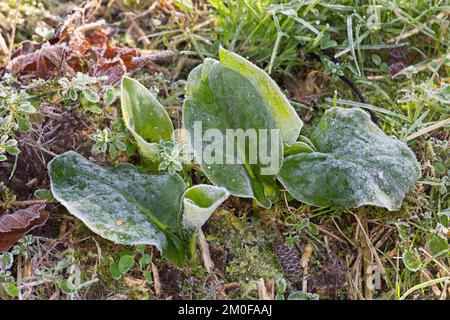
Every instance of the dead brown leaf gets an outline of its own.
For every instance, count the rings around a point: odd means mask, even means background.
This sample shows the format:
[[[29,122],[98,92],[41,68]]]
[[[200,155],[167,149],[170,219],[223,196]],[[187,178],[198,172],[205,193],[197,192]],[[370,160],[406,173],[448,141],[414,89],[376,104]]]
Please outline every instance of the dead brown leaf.
[[[138,49],[112,45],[109,41],[107,32],[103,27],[104,23],[91,23],[89,28],[85,28],[87,22],[93,18],[99,7],[99,1],[90,1],[83,8],[79,8],[70,16],[64,22],[58,29],[54,37],[45,43],[38,43],[27,41],[22,43],[20,47],[13,53],[12,58],[6,68],[8,72],[23,78],[35,78],[46,79],[58,76],[74,76],[76,72],[82,72],[97,77],[105,77],[104,84],[109,85],[120,81],[123,75],[137,71],[153,61],[166,58],[174,54],[168,50],[150,54],[144,54]]]
[[[36,204],[24,209],[17,210],[13,213],[0,216],[0,251],[7,251],[20,239],[28,232],[35,228],[44,225],[49,216],[49,212],[45,210],[45,204]]]

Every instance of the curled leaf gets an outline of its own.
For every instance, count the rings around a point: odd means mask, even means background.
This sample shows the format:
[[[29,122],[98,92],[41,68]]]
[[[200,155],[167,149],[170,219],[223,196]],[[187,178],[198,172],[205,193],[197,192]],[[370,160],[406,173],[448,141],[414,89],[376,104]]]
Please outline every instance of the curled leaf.
[[[0,216],[0,251],[7,251],[28,232],[37,227],[44,225],[49,216],[49,212],[45,210],[45,204],[36,204],[25,209],[18,210],[11,214],[7,214]]]
[[[26,41],[13,53],[12,60],[7,64],[7,69],[11,74],[25,77],[46,79],[57,76],[73,76],[78,72],[83,72],[95,77],[105,77],[104,84],[109,85],[117,83],[125,74],[135,72],[149,63],[172,56],[173,51],[163,51],[147,54],[143,54],[139,49],[116,46],[111,44],[107,34],[100,24],[92,30],[84,30],[85,22],[93,18],[95,11],[99,9],[98,1],[90,1],[96,5],[86,4],[84,9],[78,11],[66,18],[50,41],[41,43]]]
[[[211,215],[218,207],[224,201],[229,197],[229,193],[226,189],[209,185],[197,185],[190,188],[184,193],[183,200],[184,207],[183,224],[184,228],[191,231],[197,231],[208,219]]]
[[[150,162],[154,162],[158,160],[160,150],[157,143],[161,140],[170,140],[174,129],[170,118],[164,108],[154,96],[150,92],[150,91],[137,81],[127,77],[122,78],[121,93],[121,104],[123,117],[125,124],[136,140],[139,149],[143,158]]]

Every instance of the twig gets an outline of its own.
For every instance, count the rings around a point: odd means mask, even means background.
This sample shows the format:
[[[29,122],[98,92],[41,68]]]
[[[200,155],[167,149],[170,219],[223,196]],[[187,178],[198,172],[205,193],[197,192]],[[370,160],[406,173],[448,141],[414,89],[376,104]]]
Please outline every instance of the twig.
[[[161,286],[158,269],[157,268],[152,262],[151,265],[154,287],[155,295],[158,296],[161,294]]]
[[[14,206],[18,207],[23,206],[27,206],[37,204],[47,203],[47,200],[43,199],[34,199],[32,200],[15,201],[11,204]]]
[[[97,29],[98,28],[106,24],[106,21],[103,19],[101,19],[94,22],[88,23],[87,23],[78,27],[76,30],[80,32],[84,32]]]
[[[266,286],[263,278],[261,278],[257,280],[256,283],[258,290],[259,299],[262,300],[272,300],[269,295],[268,295]]]
[[[208,273],[212,273],[214,269],[214,264],[210,256],[208,245],[202,230],[200,229],[198,233],[198,240],[202,257],[203,262],[205,267],[205,269]]]
[[[406,137],[406,141],[412,140],[418,137],[430,132],[434,130],[445,126],[449,124],[450,124],[450,118],[449,118],[437,122],[414,133]]]
[[[21,0],[17,0],[16,2],[15,15],[14,19],[12,23],[12,28],[10,37],[9,42],[10,42],[9,45],[8,55],[6,61],[6,65],[11,59],[12,53],[14,45],[15,36],[16,32],[16,27],[18,19],[19,5],[20,7]]]
[[[304,252],[301,258],[301,265],[303,269],[303,272],[302,289],[305,292],[309,291],[308,290],[308,267],[311,256],[313,251],[313,247],[311,244],[307,244],[305,248]]]
[[[1,32],[1,29],[0,31],[0,48],[3,53],[6,54],[9,52],[8,46]]]
[[[368,233],[368,227],[366,217],[364,212],[362,212],[361,222],[359,225],[362,230],[361,235],[362,240],[364,244],[363,251],[363,259],[364,277],[363,275],[364,283],[364,296],[366,300],[373,300],[373,293],[372,288],[369,287],[369,281],[372,276],[373,256],[370,247],[369,240],[370,242],[368,235],[365,239],[365,237]]]
[[[442,293],[440,289],[438,288],[436,284],[431,284],[431,288],[435,296],[440,297]],[[421,272],[424,277],[427,281],[431,281],[432,279],[432,278],[428,270],[426,269],[422,269]]]
[[[448,281],[444,283],[444,288],[443,288],[441,296],[440,295],[439,300],[447,300],[447,291],[449,287],[448,285],[449,283]]]

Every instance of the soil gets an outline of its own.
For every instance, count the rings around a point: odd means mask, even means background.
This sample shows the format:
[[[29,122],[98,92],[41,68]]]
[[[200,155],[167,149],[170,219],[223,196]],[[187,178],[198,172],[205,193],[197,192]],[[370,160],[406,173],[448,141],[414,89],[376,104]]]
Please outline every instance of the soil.
[[[161,286],[161,291],[165,299],[170,299],[179,300],[183,299],[182,291],[180,285],[182,283],[182,279],[183,273],[178,269],[172,266],[167,263],[164,263],[158,267],[159,275]]]
[[[0,164],[2,170],[0,170],[0,181],[5,181],[6,186],[14,192],[18,200],[27,200],[35,198],[34,193],[37,189],[49,187],[49,181],[47,173],[47,163],[56,155],[61,154],[69,150],[74,150],[86,157],[91,156],[90,145],[86,133],[89,129],[90,125],[80,113],[78,110],[64,110],[62,106],[54,106],[50,109],[45,106],[41,112],[44,114],[45,118],[41,123],[34,122],[31,130],[27,133],[21,133],[18,139],[21,152],[17,159],[16,168],[14,169],[15,158],[11,157],[4,163]]]

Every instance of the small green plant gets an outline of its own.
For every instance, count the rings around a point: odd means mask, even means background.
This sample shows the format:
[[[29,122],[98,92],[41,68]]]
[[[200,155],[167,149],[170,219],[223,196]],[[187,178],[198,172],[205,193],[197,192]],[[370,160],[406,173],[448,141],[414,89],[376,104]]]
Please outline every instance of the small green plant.
[[[118,261],[113,261],[110,266],[110,272],[113,278],[117,280],[121,279],[123,274],[127,273],[134,265],[135,264],[134,257],[130,255],[122,255]]]
[[[127,252],[123,252],[118,260],[111,263],[109,269],[111,275],[115,280],[120,280],[124,274],[125,274],[135,267],[136,263],[136,257],[131,253]],[[144,245],[140,245],[135,248],[138,256],[138,266],[143,275],[149,284],[153,283],[152,274],[150,268],[152,258],[150,254],[146,253]]]
[[[25,235],[25,236],[21,238],[11,251],[12,254],[17,256],[21,255],[23,258],[28,259],[28,258],[33,252],[33,245],[35,238],[31,235]]]
[[[64,77],[61,78],[57,81],[61,88],[59,92],[60,96],[65,100],[74,102],[79,100],[81,105],[85,110],[98,114],[99,114],[103,111],[97,106],[100,101],[100,96],[97,90],[96,85],[103,79],[89,76],[89,75],[79,72],[77,72],[76,76],[71,79]],[[112,104],[111,100],[114,100],[109,94],[107,97],[107,102]]]
[[[322,59],[322,63],[324,67],[324,73],[330,75],[331,75],[334,80],[338,80],[340,76],[344,76],[344,72],[343,68],[340,63],[336,62],[334,62],[328,57],[323,55]]]
[[[10,269],[13,264],[13,256],[10,252],[5,252],[0,255],[0,298],[3,290],[6,294],[12,297],[17,297],[19,294],[17,287],[16,287],[14,278],[11,273]]]
[[[95,142],[92,148],[92,154],[107,154],[111,160],[115,160],[119,154],[125,154],[129,156],[133,156],[136,152],[136,147],[134,141],[131,140],[128,134],[126,127],[122,118],[116,118],[112,124],[111,129],[107,127],[102,130],[99,129],[88,137]]]
[[[192,158],[192,151],[189,144],[181,144],[174,141],[161,141],[160,144],[161,151],[160,154],[161,161],[158,168],[161,171],[167,171],[172,174],[176,172],[182,171],[183,167],[182,163],[189,163]]]
[[[4,154],[6,153],[14,156],[19,154],[21,149],[17,148],[17,140],[9,137],[5,134],[1,136],[0,137],[0,162],[3,161],[7,160],[7,156]]]
[[[29,132],[31,124],[30,119],[30,115],[36,113],[36,108],[31,104],[29,95],[26,91],[22,90],[18,92],[11,88],[9,90],[0,88],[0,96],[1,100],[0,104],[1,128],[7,133],[18,129],[23,132]]]
[[[2,290],[11,297],[18,297],[20,292],[15,280],[10,270],[14,262],[14,256],[16,256],[18,260],[18,263],[21,263],[22,259],[28,259],[30,255],[34,253],[34,249],[33,245],[34,239],[32,235],[25,235],[11,250],[11,252],[4,252],[0,254],[0,299],[2,295]]]
[[[303,123],[276,84],[265,72],[238,55],[221,48],[219,49],[220,62],[209,59],[192,71],[187,82],[187,95],[184,103],[183,122],[191,137],[195,137],[195,123],[202,122],[203,130],[212,129],[222,132],[232,129],[271,129],[277,131],[274,150],[281,167],[266,175],[261,174],[262,162],[250,163],[249,148],[237,148],[237,156],[241,162],[231,165],[220,163],[202,164],[201,168],[215,186],[197,185],[187,189],[183,179],[175,172],[183,170],[181,162],[183,147],[172,140],[173,126],[164,108],[148,90],[137,81],[124,77],[121,89],[122,109],[125,125],[135,139],[143,162],[153,172],[166,169],[171,173],[162,175],[146,175],[127,163],[111,170],[94,165],[75,152],[68,152],[57,157],[49,163],[52,193],[68,210],[95,232],[114,242],[128,245],[149,244],[156,246],[166,258],[180,266],[194,254],[196,232],[230,193],[237,196],[253,198],[263,207],[270,207],[278,189],[277,180],[297,200],[319,207],[355,208],[365,205],[374,205],[393,210],[399,210],[405,195],[414,185],[420,174],[420,169],[412,151],[401,141],[388,137],[370,119],[369,115],[361,109],[329,108],[309,139],[299,136]],[[100,151],[106,152],[111,142],[108,130],[97,136]],[[124,263],[117,262],[113,269],[117,276],[128,269],[119,266],[132,261],[128,258]],[[298,227],[307,228],[311,234],[317,234],[317,228],[307,221]],[[194,148],[195,159],[202,159],[202,149]],[[256,160],[260,162],[264,155],[257,155]],[[187,141],[195,147],[196,141]],[[284,147],[289,151],[284,157]],[[214,152],[220,155],[224,149]]]
[[[92,149],[93,154],[100,153],[104,154],[108,153],[111,159],[115,159],[117,155],[118,150],[124,152],[126,151],[126,146],[125,141],[126,134],[119,132],[113,132],[108,128],[102,129],[104,130],[97,129],[97,131],[89,136],[95,143]]]
[[[31,123],[30,116],[38,111],[36,109],[31,103],[29,94],[23,90],[17,91],[13,88],[0,84],[0,162],[7,160],[7,155],[16,156],[20,153],[20,149],[17,147],[18,143],[16,136],[16,131],[28,132],[31,127]],[[4,83],[7,80],[3,80]]]

